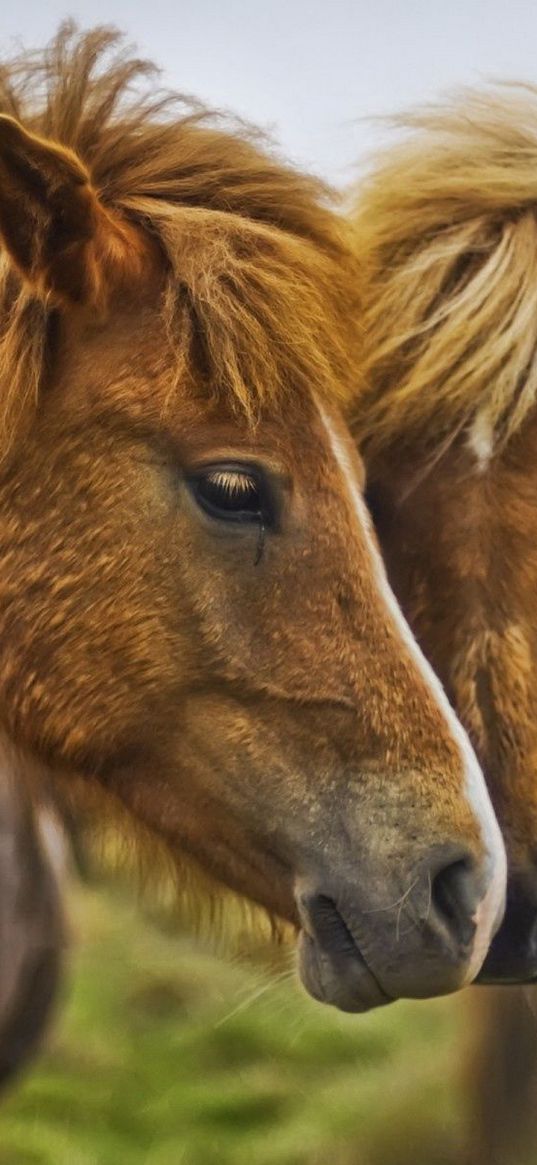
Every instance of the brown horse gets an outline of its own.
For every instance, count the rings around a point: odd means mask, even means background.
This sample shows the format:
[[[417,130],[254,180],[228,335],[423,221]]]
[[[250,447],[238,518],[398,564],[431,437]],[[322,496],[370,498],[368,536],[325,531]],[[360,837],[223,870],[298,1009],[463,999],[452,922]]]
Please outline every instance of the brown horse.
[[[63,940],[63,930],[56,874],[51,856],[33,812],[22,782],[15,783],[10,761],[4,755],[0,779],[0,1089],[27,1060],[43,1034],[57,990]]]
[[[537,89],[508,87],[480,95],[467,93],[447,106],[430,108],[409,119],[410,134],[381,160],[361,190],[355,215],[357,253],[363,267],[366,335],[363,366],[368,385],[361,398],[356,428],[367,463],[370,501],[392,584],[411,625],[477,749],[507,845],[509,869],[506,916],[479,978],[486,983],[530,982],[537,974],[537,505]],[[485,1003],[491,1032],[480,1058],[486,1101],[482,1110],[480,1162],[510,1165],[536,1146],[535,1093],[528,1109],[528,1063],[537,1064],[536,1022],[522,993]],[[526,1032],[517,1071],[517,1046],[509,1046],[508,1033]]]
[[[140,90],[140,62],[112,54],[114,35],[100,29],[78,38],[66,27],[47,51],[5,65],[0,76],[1,391],[0,556],[0,719],[16,750],[64,786],[102,790],[104,813],[119,803],[175,853],[191,859],[219,881],[301,926],[301,974],[313,995],[355,1011],[404,995],[421,996],[456,989],[477,975],[503,910],[505,868],[502,840],[474,754],[387,587],[361,498],[361,469],[337,409],[352,394],[358,330],[349,307],[355,296],[355,264],[324,187],[277,162],[241,127],[233,132],[178,99]]]

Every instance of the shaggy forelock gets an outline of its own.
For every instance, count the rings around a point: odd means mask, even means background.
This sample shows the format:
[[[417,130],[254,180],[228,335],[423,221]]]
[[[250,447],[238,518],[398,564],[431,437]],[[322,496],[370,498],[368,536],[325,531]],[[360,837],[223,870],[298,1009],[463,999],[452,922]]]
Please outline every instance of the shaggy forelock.
[[[18,118],[27,129],[74,149],[85,164],[103,204],[157,237],[170,277],[163,305],[171,331],[185,338],[185,312],[203,345],[203,374],[210,390],[224,394],[252,420],[264,404],[276,407],[298,386],[345,401],[352,393],[356,376],[357,280],[343,220],[334,213],[334,196],[324,184],[277,161],[259,135],[245,125],[204,110],[197,102],[157,88],[153,66],[128,54],[115,30],[100,28],[81,34],[68,22],[44,52],[25,54],[0,66],[0,111]],[[48,312],[19,281],[4,259],[0,275],[0,377],[3,386],[0,416],[5,444],[38,393],[45,355]]]

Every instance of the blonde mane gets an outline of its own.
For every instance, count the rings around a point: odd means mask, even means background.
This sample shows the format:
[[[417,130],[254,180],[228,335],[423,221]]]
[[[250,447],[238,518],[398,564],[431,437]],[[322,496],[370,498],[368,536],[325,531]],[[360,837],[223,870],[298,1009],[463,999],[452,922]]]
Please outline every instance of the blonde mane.
[[[470,424],[477,413],[497,442],[505,442],[518,429],[534,404],[537,391],[537,88],[527,85],[500,85],[481,92],[461,91],[446,103],[394,119],[394,125],[407,132],[401,142],[379,156],[357,193],[352,212],[357,257],[362,266],[364,345],[362,369],[367,387],[353,406],[364,441],[377,450],[397,435],[417,434],[434,446],[444,442]]]
[[[102,27],[80,35],[69,22],[43,52],[27,53],[0,66],[0,111],[19,119],[26,128],[76,151],[90,171],[92,182],[104,204],[157,237],[170,276],[163,306],[180,361],[197,359],[197,380],[202,376],[211,392],[223,393],[252,420],[261,405],[280,406],[297,384],[343,399],[350,394],[356,362],[353,353],[355,326],[347,307],[356,296],[356,281],[342,218],[333,213],[333,194],[324,184],[276,160],[265,141],[253,129],[206,110],[188,98],[158,89],[152,81],[154,67],[118,48],[119,33]],[[34,406],[46,358],[48,323],[52,312],[28,291],[0,252],[0,426],[4,443],[10,440],[22,415]]]

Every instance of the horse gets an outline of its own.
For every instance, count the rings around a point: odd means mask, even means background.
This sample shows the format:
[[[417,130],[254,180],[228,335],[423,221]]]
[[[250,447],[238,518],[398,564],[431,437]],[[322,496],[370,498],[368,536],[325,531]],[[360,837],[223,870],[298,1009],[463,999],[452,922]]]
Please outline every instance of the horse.
[[[9,758],[6,753],[2,759],[0,789],[0,1090],[4,1088],[29,1060],[42,1039],[51,1017],[59,986],[64,940],[64,928],[58,881],[59,876],[58,863],[54,859],[53,846],[44,829],[44,807],[37,819],[23,782],[15,781]]]
[[[413,630],[471,738],[487,780],[508,853],[507,913],[478,979],[485,984],[529,983],[537,978],[537,620],[534,613],[537,578],[537,88],[515,84],[464,93],[395,121],[408,132],[371,167],[352,208],[356,253],[362,267],[364,346],[360,368],[365,380],[355,404],[355,432],[366,462],[369,501],[390,581]],[[501,989],[477,1004],[484,1029],[475,1057],[479,1113],[473,1162],[502,1165],[532,1159],[537,1139],[533,1078],[537,1061],[537,1042],[527,992]]]
[[[504,911],[506,853],[476,757],[432,670],[415,643],[386,582],[362,497],[362,469],[340,411],[353,390],[360,328],[348,306],[357,300],[355,261],[346,226],[324,185],[279,161],[255,132],[155,88],[148,65],[121,49],[115,32],[101,28],[79,33],[68,23],[45,50],[5,63],[0,70],[0,729],[19,759],[65,796],[101,798],[103,818],[112,820],[117,807],[175,857],[297,927],[301,981],[315,998],[355,1012],[404,996],[421,997],[456,990],[477,976]],[[403,901],[408,922],[398,926]]]

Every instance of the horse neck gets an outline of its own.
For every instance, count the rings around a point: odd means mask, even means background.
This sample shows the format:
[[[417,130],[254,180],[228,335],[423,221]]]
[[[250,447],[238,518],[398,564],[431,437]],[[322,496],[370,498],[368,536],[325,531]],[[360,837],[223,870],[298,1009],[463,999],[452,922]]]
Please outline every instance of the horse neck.
[[[393,450],[370,468],[374,515],[391,582],[416,635],[442,681],[488,772],[499,779],[509,765],[519,773],[533,768],[537,749],[537,560],[537,420],[531,419],[504,449],[484,463],[477,456],[468,437],[455,443],[435,463],[417,446],[404,453]]]

